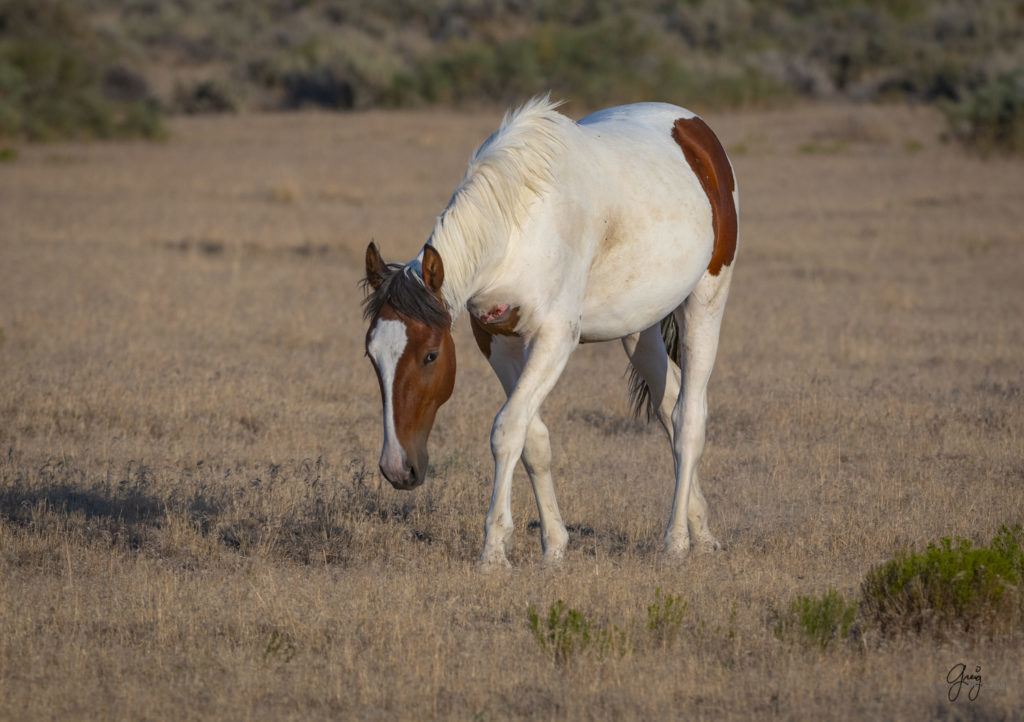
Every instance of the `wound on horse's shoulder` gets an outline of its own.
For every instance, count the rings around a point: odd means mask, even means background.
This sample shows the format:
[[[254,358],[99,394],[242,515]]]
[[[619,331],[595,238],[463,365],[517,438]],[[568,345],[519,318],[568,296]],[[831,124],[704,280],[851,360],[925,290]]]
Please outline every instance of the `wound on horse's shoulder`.
[[[479,315],[471,313],[470,320],[474,338],[480,350],[486,357],[490,359],[491,338],[496,335],[517,336],[516,330],[520,319],[520,307],[511,307],[507,304],[503,304],[490,309]]]

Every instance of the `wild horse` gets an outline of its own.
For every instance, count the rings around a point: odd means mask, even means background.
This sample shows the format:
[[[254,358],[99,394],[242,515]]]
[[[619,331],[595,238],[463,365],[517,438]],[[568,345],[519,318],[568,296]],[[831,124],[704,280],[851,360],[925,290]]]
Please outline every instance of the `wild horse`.
[[[427,440],[437,409],[452,395],[456,366],[451,326],[465,307],[477,342],[509,396],[494,420],[491,436],[495,475],[481,561],[487,566],[507,564],[506,547],[514,530],[509,497],[515,462],[521,457],[536,494],[545,562],[561,560],[568,540],[552,486],[548,430],[537,413],[579,343],[621,339],[632,368],[630,391],[638,414],[645,405],[669,434],[675,465],[675,494],[664,542],[667,553],[685,555],[693,539],[701,548],[716,549],[696,471],[705,441],[706,388],[713,367],[738,239],[738,199],[732,167],[718,139],[703,120],[684,108],[657,102],[606,109],[574,123],[546,98],[537,98],[506,116],[500,128],[481,145],[418,257],[405,264],[385,264],[372,242],[366,252],[366,350],[379,379],[383,405],[384,439],[379,468],[395,488],[408,489],[421,485],[427,473]]]

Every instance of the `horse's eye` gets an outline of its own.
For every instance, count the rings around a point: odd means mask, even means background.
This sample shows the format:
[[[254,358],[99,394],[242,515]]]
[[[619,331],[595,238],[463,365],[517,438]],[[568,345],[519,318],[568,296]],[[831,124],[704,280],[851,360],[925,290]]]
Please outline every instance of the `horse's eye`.
[[[438,355],[436,351],[429,351],[425,356],[423,361],[424,365],[428,365],[436,361]]]

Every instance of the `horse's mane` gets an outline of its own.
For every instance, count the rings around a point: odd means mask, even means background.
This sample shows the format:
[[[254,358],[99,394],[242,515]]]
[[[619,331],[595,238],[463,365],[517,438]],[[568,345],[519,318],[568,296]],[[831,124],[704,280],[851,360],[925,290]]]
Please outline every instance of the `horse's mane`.
[[[385,304],[389,305],[396,311],[426,325],[446,327],[451,324],[451,317],[443,302],[427,289],[421,278],[414,270],[413,266],[394,263],[388,263],[380,284],[377,288],[370,291],[363,301],[363,315],[365,320],[371,320],[377,316]],[[363,286],[367,290],[370,285],[368,279],[364,279]]]
[[[436,222],[431,241],[442,253],[445,265],[446,286],[461,289],[489,248],[493,248],[497,235],[507,238],[521,228],[527,217],[533,200],[546,192],[552,186],[554,165],[560,158],[566,143],[567,130],[575,123],[556,110],[562,103],[553,101],[546,95],[533,98],[517,110],[507,112],[500,127],[471,156],[467,170],[446,208]],[[460,306],[462,299],[454,299],[456,303]]]

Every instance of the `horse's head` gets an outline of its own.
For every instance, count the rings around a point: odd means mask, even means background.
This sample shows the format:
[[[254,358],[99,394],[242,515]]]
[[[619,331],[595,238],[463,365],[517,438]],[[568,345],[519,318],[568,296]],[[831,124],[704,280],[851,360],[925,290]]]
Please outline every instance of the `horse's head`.
[[[431,245],[425,246],[419,270],[414,265],[385,264],[372,241],[366,251],[366,286],[371,290],[364,302],[364,316],[370,321],[365,341],[366,353],[373,365],[379,382],[383,407],[384,439],[380,462],[381,472],[396,489],[413,489],[426,479],[428,459],[427,442],[437,409],[449,398],[453,390],[456,368],[455,350],[450,328],[451,319],[441,294],[444,272],[442,258]]]

